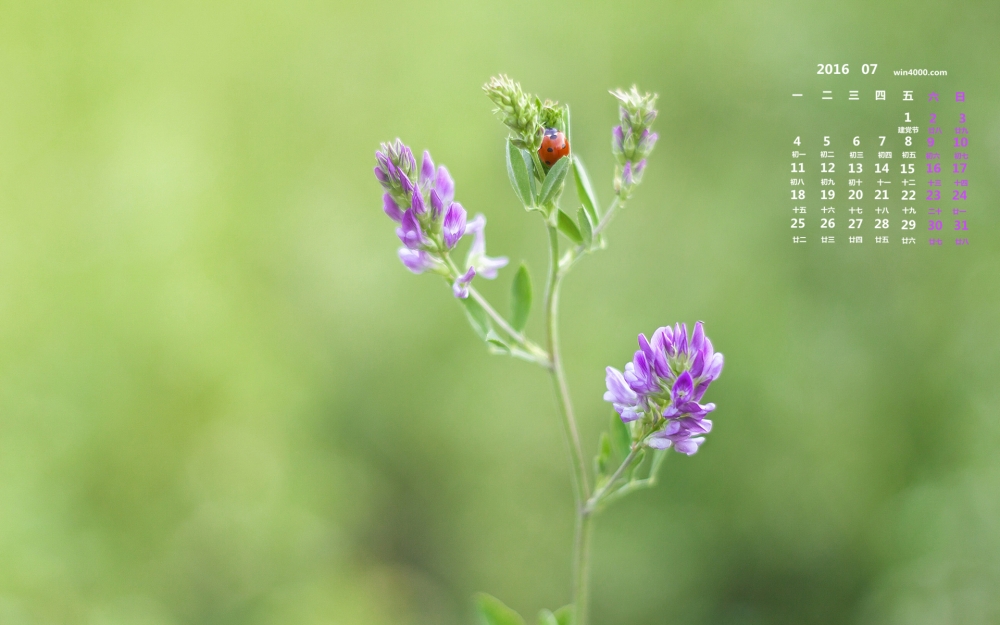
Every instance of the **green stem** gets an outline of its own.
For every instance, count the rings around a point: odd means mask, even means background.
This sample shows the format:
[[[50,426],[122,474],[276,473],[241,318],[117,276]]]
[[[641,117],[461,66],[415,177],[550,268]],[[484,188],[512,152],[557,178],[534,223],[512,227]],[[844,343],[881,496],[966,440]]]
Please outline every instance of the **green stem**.
[[[537,362],[541,365],[547,368],[551,368],[551,361],[547,353],[540,347],[528,339],[521,333],[513,329],[509,324],[474,287],[469,286],[469,290],[470,296],[480,304],[488,314],[506,334],[521,347],[534,356]]]
[[[590,547],[593,524],[593,515],[585,513],[581,510],[577,518],[575,545],[574,576],[574,590],[573,601],[575,616],[574,625],[587,625],[589,617],[589,585]]]
[[[592,234],[595,246],[601,232],[607,228],[616,212],[625,204],[617,195],[606,213],[601,218],[595,227]],[[570,250],[562,261],[562,274],[567,273],[571,267],[575,265],[590,249],[582,245],[580,245]]]
[[[557,399],[568,439],[573,467],[578,506],[585,502],[589,493],[586,469],[580,438],[574,414],[560,354],[558,330],[558,305],[560,278],[558,271],[558,229],[550,224],[548,228],[551,254],[550,259],[550,268],[547,285],[545,307],[548,347],[551,364],[550,370],[553,378]]]
[[[601,501],[610,489],[612,489],[617,481],[633,462],[638,455],[641,449],[639,445],[634,445],[627,457],[623,461],[612,476],[599,488],[594,493],[589,499],[583,509],[583,513],[588,516],[595,512]]]
[[[586,466],[568,387],[562,366],[558,332],[558,302],[560,281],[558,229],[549,223],[548,228],[550,248],[550,265],[546,291],[545,311],[549,354],[552,365],[550,369],[570,451],[577,516],[576,533],[574,544],[574,601],[577,617],[575,625],[586,625],[587,582],[589,565],[590,520],[583,510],[589,494]]]
[[[606,505],[641,489],[654,487],[658,481],[659,469],[667,455],[666,450],[655,451],[647,477],[643,479],[632,479],[611,492],[605,492],[614,486],[614,483],[634,460],[637,450],[633,452],[623,463],[612,478],[601,491],[594,494],[588,502],[588,508],[596,512],[597,506],[602,503]]]
[[[618,208],[624,204],[621,200],[620,196],[616,196],[608,210],[601,218],[599,222],[593,231],[593,235],[595,236],[601,233],[610,223],[616,213]]]
[[[539,346],[530,340],[522,333],[515,330],[503,316],[499,314],[483,295],[470,285],[469,290],[470,296],[481,305],[486,312],[501,329],[520,347],[533,357],[535,362],[543,367],[551,369],[552,365],[548,354]],[[448,254],[442,256],[451,274],[447,278],[449,282],[455,280],[461,273]]]
[[[606,504],[619,499],[633,492],[646,488],[651,488],[655,486],[658,479],[654,476],[646,479],[630,481],[613,492],[604,496],[603,501]]]

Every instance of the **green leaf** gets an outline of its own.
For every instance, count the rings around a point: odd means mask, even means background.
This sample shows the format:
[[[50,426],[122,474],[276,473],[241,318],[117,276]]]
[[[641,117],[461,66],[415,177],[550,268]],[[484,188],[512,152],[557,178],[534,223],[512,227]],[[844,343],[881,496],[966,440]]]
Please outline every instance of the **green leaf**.
[[[582,235],[570,216],[560,210],[558,213],[558,227],[560,231],[576,244],[582,244],[583,240]]]
[[[598,453],[595,459],[595,472],[599,475],[605,475],[608,473],[607,469],[612,450],[610,438],[607,432],[602,432],[599,443]]]
[[[526,266],[523,262],[514,277],[511,289],[511,324],[516,331],[522,332],[527,322],[532,303],[532,286],[530,276]]]
[[[486,625],[525,625],[525,622],[520,615],[497,599],[486,593],[478,593],[475,597],[476,608]]]
[[[593,236],[592,232],[593,228],[589,217],[585,209],[582,206],[578,211],[578,216],[579,228],[583,244],[587,249],[592,245]]]
[[[615,412],[613,413],[610,426],[613,449],[620,459],[624,460],[630,452],[631,446],[631,434],[628,427]]]
[[[518,148],[508,138],[506,156],[507,170],[512,187],[523,205],[527,207],[534,206],[535,202],[533,190],[532,175],[528,165],[525,161],[523,151]]]
[[[485,341],[489,344],[491,353],[509,355],[511,352],[510,348],[494,330],[490,329],[485,337]]]
[[[465,308],[468,319],[473,328],[482,339],[487,340],[487,337],[492,330],[492,327],[488,315],[483,307],[474,299],[471,296],[460,300]]]
[[[577,192],[579,198],[584,208],[587,212],[592,224],[598,223],[597,207],[599,206],[598,200],[586,171],[582,162],[578,156],[573,155],[573,163]]]
[[[548,171],[541,189],[538,194],[537,201],[539,205],[546,205],[559,195],[558,194],[561,189],[569,168],[572,158],[566,156],[558,160]]]
[[[573,605],[570,604],[558,609],[554,614],[558,625],[573,625],[574,619],[574,612]]]
[[[537,621],[538,625],[559,625],[558,621],[552,612],[546,609],[542,609],[538,615]]]

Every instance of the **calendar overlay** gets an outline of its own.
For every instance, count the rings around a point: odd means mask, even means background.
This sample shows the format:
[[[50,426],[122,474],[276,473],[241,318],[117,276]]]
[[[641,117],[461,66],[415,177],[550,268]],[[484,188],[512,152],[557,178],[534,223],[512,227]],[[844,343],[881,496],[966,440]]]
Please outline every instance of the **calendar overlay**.
[[[840,114],[858,114],[868,132],[858,134],[808,129],[789,137],[791,161],[790,196],[791,242],[796,245],[899,246],[968,246],[970,242],[970,137],[965,110],[967,95],[963,90],[934,88],[915,83],[904,88],[873,86],[877,64],[865,64],[857,85],[849,85],[842,79],[850,77],[848,65],[819,64],[820,74],[842,76],[837,83],[790,94],[792,98],[822,110],[826,106],[841,106]],[[926,70],[889,70],[881,81],[890,84],[899,75],[922,76],[947,75]]]

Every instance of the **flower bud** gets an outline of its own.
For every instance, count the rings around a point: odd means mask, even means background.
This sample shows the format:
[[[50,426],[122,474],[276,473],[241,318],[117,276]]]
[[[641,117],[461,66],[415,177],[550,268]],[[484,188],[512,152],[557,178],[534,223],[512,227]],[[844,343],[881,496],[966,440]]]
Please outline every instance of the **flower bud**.
[[[463,299],[467,298],[469,295],[468,285],[476,275],[475,267],[469,267],[468,271],[463,275],[458,277],[452,285],[453,294],[456,298]]]
[[[403,215],[400,226],[396,231],[397,235],[403,244],[410,249],[419,249],[422,244],[424,239],[422,230],[419,222],[412,209],[408,209]]]
[[[423,196],[419,189],[414,193],[412,195],[412,202],[411,207],[416,215],[420,216],[427,212],[426,206],[424,201]]]
[[[419,179],[419,184],[422,189],[426,189],[432,182],[435,171],[434,163],[428,150],[424,150]]]
[[[411,196],[415,187],[416,163],[410,149],[397,138],[394,142],[381,144],[380,148],[375,154],[377,164],[374,170],[375,176],[384,189],[392,195],[397,204],[409,205]]]
[[[614,187],[616,192],[627,197],[633,187],[641,181],[641,176],[646,164],[645,160],[651,152],[658,138],[657,133],[651,131],[649,127],[658,114],[655,106],[657,95],[648,93],[640,94],[634,85],[629,91],[617,90],[610,93],[620,101],[619,114],[621,123],[613,128],[612,137],[612,152],[621,169],[615,179]]]
[[[633,184],[631,162],[626,162],[623,168],[622,177],[622,185],[627,188]]]
[[[420,274],[429,269],[434,268],[437,263],[426,251],[410,249],[411,248],[403,247],[398,250],[398,255],[402,263],[411,271],[416,274]]]
[[[448,250],[452,249],[464,235],[466,230],[467,213],[460,203],[452,203],[445,214],[442,231],[445,245]]]
[[[541,144],[544,128],[540,120],[542,105],[538,98],[525,93],[519,84],[505,75],[493,77],[483,88],[486,94],[497,107],[495,111],[512,132],[512,141],[516,147],[536,152]]]
[[[398,206],[390,193],[385,193],[383,196],[383,209],[386,215],[395,221],[400,222],[402,221],[403,213]]]
[[[613,127],[612,148],[612,152],[616,159],[616,160],[623,161],[624,147],[624,133],[621,125]]]
[[[430,191],[430,200],[432,211],[432,219],[436,220],[442,213],[444,207],[444,203],[436,188]]]

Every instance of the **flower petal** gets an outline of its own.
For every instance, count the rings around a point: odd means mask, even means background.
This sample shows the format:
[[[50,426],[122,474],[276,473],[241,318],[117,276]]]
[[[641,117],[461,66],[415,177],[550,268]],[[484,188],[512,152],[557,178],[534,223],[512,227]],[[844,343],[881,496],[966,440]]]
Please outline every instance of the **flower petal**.
[[[445,245],[450,251],[466,233],[467,214],[464,208],[458,203],[452,203],[449,207],[445,215],[442,228],[442,232]]]
[[[426,251],[412,249],[405,247],[401,247],[398,251],[398,255],[402,263],[411,271],[416,274],[420,274],[433,267],[435,262]]]
[[[621,372],[612,367],[606,367],[606,383],[607,391],[604,396],[605,401],[631,405],[636,403],[638,396],[626,382]]]
[[[694,455],[698,450],[700,446],[704,441],[704,437],[699,437],[695,438],[692,438],[682,441],[675,442],[675,448],[679,453],[683,453],[689,456]]]
[[[470,267],[464,275],[458,277],[452,285],[453,293],[456,298],[464,299],[468,297],[469,295],[468,285],[476,275],[475,268]]]
[[[411,249],[417,249],[423,243],[423,234],[419,222],[416,218],[412,209],[408,209],[403,215],[400,226],[396,231],[398,236],[405,246]]]
[[[674,405],[678,405],[687,400],[693,392],[694,388],[692,377],[688,371],[684,371],[677,378],[673,385],[672,392]]]
[[[412,198],[411,207],[417,215],[421,215],[425,213],[427,209],[421,191],[418,189],[413,193]]]
[[[446,205],[450,204],[454,198],[455,184],[446,167],[442,165],[438,168],[434,188],[438,193],[443,203]]]
[[[422,188],[426,189],[429,184],[431,184],[435,171],[434,163],[428,150],[424,150],[420,173],[419,183]]]
[[[402,221],[403,213],[392,197],[391,193],[385,193],[383,196],[383,209],[386,215],[398,223]]]
[[[671,447],[674,442],[669,439],[659,437],[655,434],[647,439],[646,444],[650,447],[656,449],[667,449]]]

